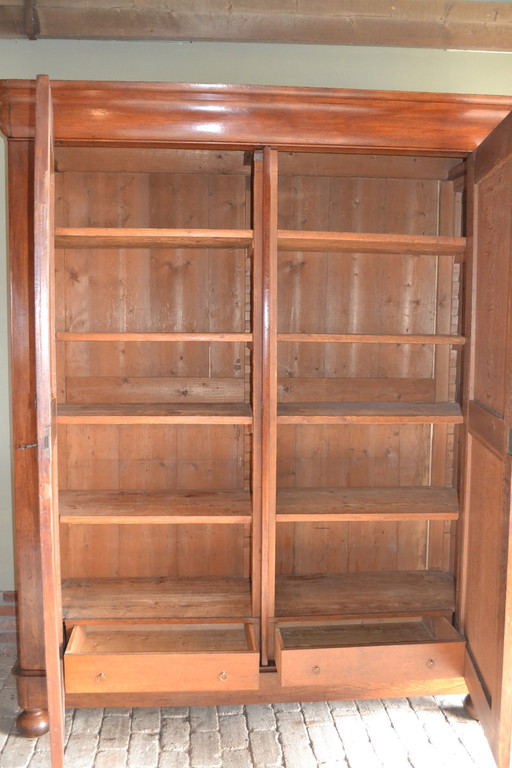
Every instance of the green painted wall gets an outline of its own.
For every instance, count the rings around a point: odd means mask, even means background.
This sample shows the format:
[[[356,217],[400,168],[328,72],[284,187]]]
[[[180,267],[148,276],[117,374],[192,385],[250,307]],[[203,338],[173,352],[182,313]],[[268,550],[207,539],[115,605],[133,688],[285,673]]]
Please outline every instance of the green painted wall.
[[[395,90],[482,93],[512,95],[512,54],[482,52],[335,46],[222,43],[113,42],[75,41],[26,41],[0,40],[0,78],[32,78],[41,72],[60,79],[134,80],[192,82],[220,82]],[[11,590],[14,585],[12,548],[9,404],[8,349],[8,306],[6,276],[5,151],[0,151],[0,423],[3,427],[0,436],[0,590]]]

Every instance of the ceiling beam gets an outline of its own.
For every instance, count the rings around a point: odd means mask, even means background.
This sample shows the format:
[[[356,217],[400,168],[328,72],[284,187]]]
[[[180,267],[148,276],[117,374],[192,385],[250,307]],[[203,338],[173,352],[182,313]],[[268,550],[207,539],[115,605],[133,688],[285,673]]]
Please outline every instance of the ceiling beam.
[[[512,4],[466,0],[351,0],[208,0],[0,0],[0,38],[24,38],[207,41],[295,43],[415,47],[503,51],[512,51]]]

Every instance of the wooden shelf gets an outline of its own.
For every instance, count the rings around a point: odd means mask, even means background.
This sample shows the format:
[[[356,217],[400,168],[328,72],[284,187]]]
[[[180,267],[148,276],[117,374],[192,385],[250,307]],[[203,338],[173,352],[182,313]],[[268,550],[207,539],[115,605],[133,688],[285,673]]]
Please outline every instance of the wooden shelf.
[[[251,499],[249,492],[239,491],[188,491],[138,491],[60,491],[59,498],[60,522],[72,524],[211,524],[246,524],[252,521]]]
[[[389,344],[409,344],[432,345],[462,345],[466,342],[464,336],[453,335],[431,334],[353,334],[328,333],[278,333],[277,338],[278,342],[309,343],[330,343]]]
[[[276,580],[276,616],[293,618],[338,616],[343,618],[419,616],[439,615],[452,613],[455,607],[454,580],[451,574],[440,571],[398,571],[394,572],[362,572],[327,575],[278,576]]]
[[[55,247],[60,248],[243,248],[251,245],[253,236],[252,230],[179,229],[135,228],[71,228],[55,227]]]
[[[56,332],[56,341],[75,342],[110,342],[114,341],[127,342],[220,342],[234,343],[239,342],[246,343],[253,341],[253,333],[206,332],[208,333],[192,332],[150,333],[126,332],[115,333],[107,332],[86,332],[82,333],[66,332]]]
[[[55,247],[60,248],[147,248],[151,247],[174,248],[242,248],[251,245],[253,236],[252,230],[178,229],[143,228],[73,228],[55,227]],[[325,251],[351,253],[375,253],[380,254],[397,253],[433,255],[452,255],[460,257],[458,261],[462,260],[466,247],[466,238],[458,237],[360,233],[344,233],[317,231],[278,230],[278,249],[285,251]]]
[[[350,253],[371,253],[382,254],[395,253],[457,256],[456,261],[462,261],[466,248],[466,238],[458,237],[410,235],[361,233],[346,233],[319,231],[278,230],[278,248],[283,251],[324,251]]]
[[[277,522],[342,521],[399,521],[440,520],[456,520],[459,515],[458,497],[455,489],[442,487],[359,487],[357,488],[336,488],[280,489],[277,493]]]
[[[345,403],[279,403],[277,420],[279,424],[340,424],[349,423],[370,424],[417,423],[461,423],[463,419],[460,407],[457,403],[426,403],[378,402],[372,403],[349,402]]]
[[[150,620],[155,622],[171,619],[220,619],[251,618],[250,580],[244,578],[209,576],[205,577],[118,578],[84,579],[64,579],[62,587],[63,615],[66,620],[94,622],[108,620]]]
[[[250,405],[243,403],[226,404],[208,403],[206,404],[100,404],[63,404],[58,407],[57,422],[61,424],[227,424],[251,424],[252,420]]]

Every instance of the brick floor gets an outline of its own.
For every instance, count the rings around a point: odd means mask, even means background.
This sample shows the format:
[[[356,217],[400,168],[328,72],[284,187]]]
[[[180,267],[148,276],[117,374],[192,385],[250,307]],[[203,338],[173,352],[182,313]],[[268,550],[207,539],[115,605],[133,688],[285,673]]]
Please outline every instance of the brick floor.
[[[479,723],[466,718],[462,709],[462,695],[381,701],[331,702],[259,706],[184,707],[153,709],[68,710],[66,718],[66,765],[70,768],[496,768]],[[24,739],[14,730],[17,707],[14,682],[11,672],[12,658],[0,655],[0,768],[50,768],[48,736],[35,740]]]

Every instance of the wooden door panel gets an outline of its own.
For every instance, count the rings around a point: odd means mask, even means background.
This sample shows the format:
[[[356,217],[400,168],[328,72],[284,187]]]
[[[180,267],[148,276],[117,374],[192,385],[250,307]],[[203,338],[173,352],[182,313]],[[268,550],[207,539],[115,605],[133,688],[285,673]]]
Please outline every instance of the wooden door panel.
[[[469,185],[470,240],[473,244],[473,253],[469,255],[468,315],[470,322],[470,357],[467,367],[465,407],[468,433],[466,456],[463,551],[461,570],[461,628],[467,640],[466,676],[469,690],[478,716],[488,737],[499,768],[508,768],[510,757],[510,735],[512,724],[512,637],[510,617],[512,582],[512,559],[510,551],[510,507],[511,463],[507,438],[512,421],[512,117],[508,117],[488,138],[470,160],[470,176],[475,182]]]
[[[499,415],[504,417],[511,384],[506,379],[507,350],[505,333],[507,313],[510,300],[510,284],[512,217],[511,213],[512,195],[512,156],[508,161],[490,170],[477,184],[478,204],[475,213],[476,235],[479,252],[476,264],[476,308],[474,379],[473,400]]]
[[[60,571],[58,533],[56,434],[56,401],[57,383],[55,357],[54,271],[53,222],[54,209],[53,128],[51,91],[47,76],[39,76],[36,88],[36,106],[34,226],[35,247],[34,252],[37,421],[37,432],[39,479],[39,508],[44,618],[45,655],[52,764],[52,768],[62,768],[64,740],[64,704],[62,658],[63,632],[60,585]]]

